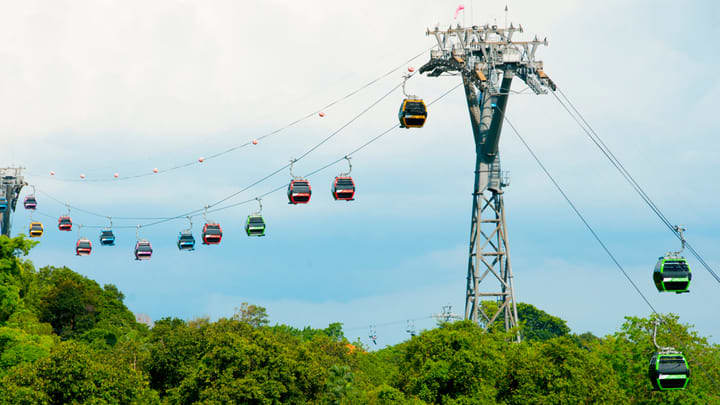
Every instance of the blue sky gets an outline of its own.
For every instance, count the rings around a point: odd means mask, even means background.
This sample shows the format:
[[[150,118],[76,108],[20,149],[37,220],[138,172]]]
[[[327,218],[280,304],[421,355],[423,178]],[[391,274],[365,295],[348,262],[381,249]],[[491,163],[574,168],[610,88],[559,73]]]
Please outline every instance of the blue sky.
[[[443,1],[367,1],[349,8],[343,3],[320,0],[311,7],[295,2],[174,2],[26,2],[14,4],[0,18],[0,130],[3,134],[0,162],[27,166],[28,180],[46,193],[88,210],[118,217],[177,215],[219,199],[274,171],[339,127],[400,81],[400,71],[331,109],[260,143],[196,166],[135,180],[99,183],[58,180],[129,175],[186,162],[261,136],[351,91],[433,45],[424,28],[451,22],[457,2]],[[30,257],[38,265],[65,265],[102,283],[114,283],[124,292],[130,309],[153,317],[227,316],[244,301],[266,306],[273,322],[322,327],[337,320],[346,324],[347,335],[367,341],[368,324],[398,323],[377,328],[380,346],[406,339],[404,319],[426,318],[449,302],[457,313],[463,312],[473,161],[472,137],[461,90],[430,107],[430,117],[424,129],[392,132],[353,158],[353,173],[359,189],[356,202],[332,202],[329,191],[331,178],[345,169],[343,162],[311,178],[314,194],[308,206],[288,206],[282,191],[263,200],[269,236],[250,240],[242,231],[243,218],[256,207],[251,204],[210,215],[224,226],[225,238],[220,246],[202,247],[192,253],[178,252],[173,243],[185,221],[176,221],[143,230],[157,253],[149,263],[131,260],[134,230],[118,229],[118,247],[96,249],[89,258],[72,255],[77,232],[59,233],[45,217],[47,233]],[[716,3],[558,1],[552,5],[510,0],[509,20],[523,25],[527,36],[549,37],[550,46],[538,52],[552,78],[571,97],[611,148],[671,220],[687,225],[689,239],[715,269],[719,269],[718,171],[715,102],[720,90],[715,71],[719,61],[709,42],[718,35]],[[500,143],[504,167],[513,177],[505,198],[518,300],[530,303],[567,320],[574,331],[607,334],[617,329],[625,315],[647,316],[648,309],[581,224],[507,127]],[[657,257],[678,244],[550,96],[518,95],[509,101],[508,115],[659,311],[676,313],[718,342],[718,285],[693,259],[694,276],[690,295],[659,295],[650,277]],[[347,153],[393,124],[402,94],[397,92],[297,165],[297,172],[309,172]],[[503,23],[504,1],[466,2],[466,21]],[[431,100],[457,83],[457,78],[422,78],[411,81],[409,90]],[[286,183],[290,173],[283,172],[236,198],[242,201]],[[39,211],[56,216],[65,209],[39,193]],[[17,210],[14,232],[23,231],[30,219],[27,212]],[[73,211],[75,223],[103,224],[102,220]],[[433,326],[432,318],[415,321],[419,329]],[[138,221],[115,221],[115,225],[135,225]],[[97,229],[85,233],[96,241]],[[203,220],[195,218],[196,234]]]

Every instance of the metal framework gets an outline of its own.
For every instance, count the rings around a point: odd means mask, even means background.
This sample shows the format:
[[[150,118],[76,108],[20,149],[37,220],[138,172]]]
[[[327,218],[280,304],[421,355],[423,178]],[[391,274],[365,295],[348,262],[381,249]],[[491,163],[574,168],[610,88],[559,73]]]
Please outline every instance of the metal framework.
[[[22,174],[23,167],[9,167],[5,168],[0,168],[0,195],[4,195],[8,201],[8,207],[0,216],[0,226],[2,235],[10,236],[12,223],[11,219],[11,215],[15,210],[22,187],[27,185]]]
[[[502,29],[494,25],[477,26],[427,30],[426,35],[436,37],[438,48],[431,51],[431,59],[418,70],[432,77],[450,74],[462,76],[475,143],[476,155],[465,304],[465,318],[483,325],[486,330],[496,321],[502,321],[506,331],[519,325],[514,290],[503,194],[509,183],[501,168],[498,147],[505,112],[513,78],[518,77],[536,94],[546,94],[548,89],[555,90],[555,85],[543,71],[543,63],[534,57],[540,44],[547,46],[547,40],[513,41],[514,33],[523,32],[522,26],[516,27],[512,25]],[[482,305],[482,300],[495,297],[498,307],[488,312]]]

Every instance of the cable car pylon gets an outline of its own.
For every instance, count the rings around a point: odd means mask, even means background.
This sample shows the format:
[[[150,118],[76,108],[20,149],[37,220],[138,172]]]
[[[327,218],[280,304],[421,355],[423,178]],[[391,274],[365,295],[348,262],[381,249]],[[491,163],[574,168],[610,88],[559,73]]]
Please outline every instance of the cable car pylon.
[[[430,60],[418,70],[434,78],[446,73],[462,76],[475,144],[476,155],[465,303],[465,318],[481,324],[486,330],[496,321],[504,323],[505,331],[519,326],[515,297],[504,202],[503,197],[508,181],[501,170],[498,146],[505,112],[513,78],[518,77],[537,94],[546,94],[548,89],[555,90],[555,85],[543,71],[543,63],[534,57],[539,45],[547,45],[547,40],[513,41],[513,34],[523,31],[522,26],[515,27],[511,24],[504,28],[492,25],[466,27],[456,26],[441,31],[438,27],[426,30],[426,35],[435,37],[438,48],[431,50]],[[484,310],[481,300],[492,298],[496,300],[497,308],[490,311]],[[518,332],[517,341],[521,339]]]
[[[0,169],[0,234],[10,237],[11,233],[12,217],[12,213],[15,211],[22,187],[29,185],[24,180],[22,173],[23,167],[6,167]]]

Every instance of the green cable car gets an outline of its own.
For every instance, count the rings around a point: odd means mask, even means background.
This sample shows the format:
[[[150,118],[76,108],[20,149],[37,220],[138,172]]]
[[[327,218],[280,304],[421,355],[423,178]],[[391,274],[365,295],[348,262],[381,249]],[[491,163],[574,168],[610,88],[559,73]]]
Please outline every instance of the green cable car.
[[[671,351],[662,351],[655,354],[650,361],[648,375],[654,390],[658,391],[677,390],[682,390],[686,388],[690,378],[690,371],[686,359],[682,353]]]
[[[653,273],[653,280],[659,292],[669,292],[682,293],[689,292],[689,286],[692,276],[689,266],[686,259],[680,256],[665,256],[659,258]]]
[[[247,218],[245,229],[248,236],[256,236],[258,237],[265,236],[265,231],[266,225],[262,215],[258,214],[251,214]]]
[[[686,241],[684,237],[684,233],[687,229],[680,225],[675,225],[672,229],[681,242],[681,249],[678,251],[666,253],[664,257],[660,257],[654,269],[653,276],[653,280],[659,292],[667,292],[684,293],[689,291],[689,285],[692,277],[690,269],[686,259],[681,255],[686,246]]]

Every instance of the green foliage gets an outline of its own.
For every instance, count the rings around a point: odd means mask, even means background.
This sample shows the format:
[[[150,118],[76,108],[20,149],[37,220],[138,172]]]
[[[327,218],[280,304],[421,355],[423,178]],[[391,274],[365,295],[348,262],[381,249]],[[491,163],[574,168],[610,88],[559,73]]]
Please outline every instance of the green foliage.
[[[500,350],[501,345],[506,344],[504,340],[498,338],[500,334],[484,334],[481,328],[468,321],[464,322],[446,323],[438,328],[424,333],[404,345],[404,356],[400,359],[397,387],[404,392],[411,394],[426,402],[441,403],[463,398],[479,403],[493,402],[496,395],[497,380],[502,374],[506,362]]]
[[[27,363],[11,369],[0,381],[4,389],[0,396],[0,403],[17,403],[23,398],[31,398],[37,403],[84,403],[88,402],[99,403],[159,403],[159,397],[150,389],[142,374],[125,364],[118,364],[112,359],[91,350],[81,343],[63,342],[56,346],[50,355],[33,363]]]
[[[123,303],[124,296],[114,285],[101,286],[67,268],[46,267],[36,271],[31,262],[21,259],[36,244],[21,237],[12,239],[1,236],[0,241],[0,404],[106,403],[137,404],[277,404],[472,404],[497,403],[510,404],[599,403],[628,404],[720,404],[720,347],[713,345],[674,315],[663,316],[657,339],[662,346],[672,346],[686,354],[691,370],[691,380],[686,391],[653,392],[647,377],[648,362],[654,350],[651,338],[653,319],[628,318],[616,334],[599,338],[590,333],[572,335],[565,321],[528,304],[518,304],[522,342],[515,342],[516,331],[501,332],[495,323],[488,333],[471,322],[447,322],[397,345],[370,352],[359,342],[348,343],[339,322],[325,328],[270,326],[266,308],[243,302],[232,317],[212,322],[207,317],[186,321],[175,318],[160,319],[151,330],[137,322]],[[494,314],[498,306],[492,301],[482,303],[485,314]]]
[[[266,310],[264,307],[257,306],[246,303],[248,302],[243,302],[240,307],[235,309],[235,313],[233,319],[249,324],[254,327],[265,326],[269,324],[268,317]]]
[[[329,324],[327,328],[321,329],[315,329],[308,326],[302,329],[295,328],[287,325],[276,325],[270,328],[277,333],[283,333],[298,337],[305,341],[311,340],[317,336],[326,336],[337,342],[346,341],[346,339],[342,330],[342,323],[337,322]]]
[[[82,276],[67,268],[44,267],[38,271],[33,280],[27,300],[36,310],[41,321],[50,323],[57,334],[64,338],[85,338],[92,341],[102,336],[106,342],[112,343],[122,334],[132,329],[143,328],[135,322],[134,316],[122,303],[123,296],[114,285],[106,285],[102,289],[97,283]],[[87,333],[95,328],[100,330],[89,334]]]

